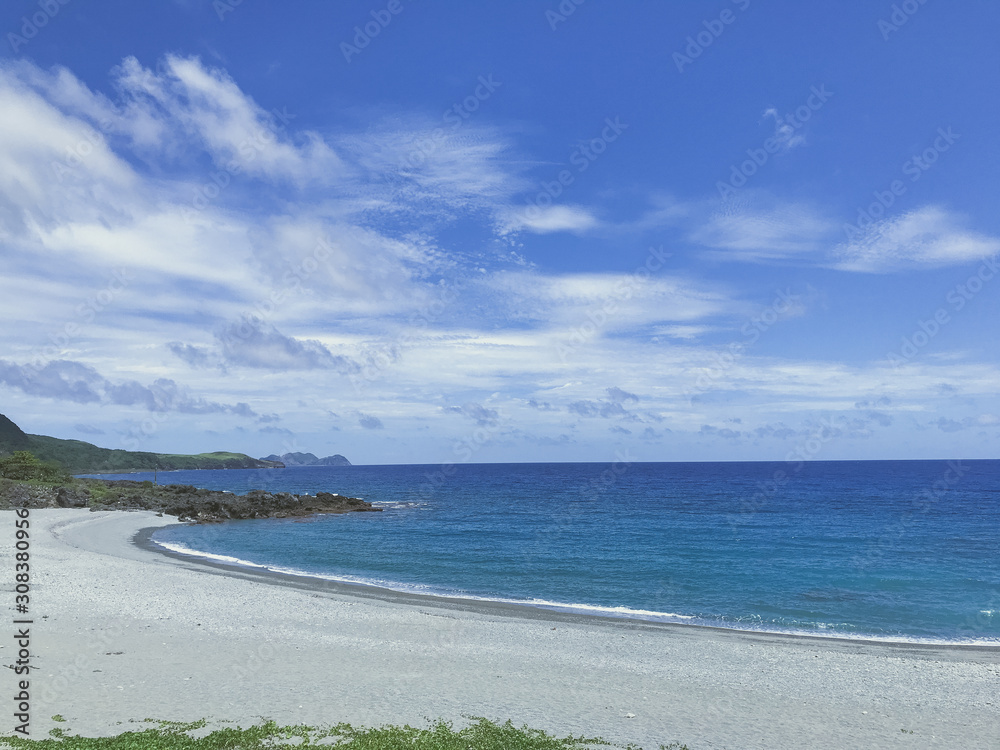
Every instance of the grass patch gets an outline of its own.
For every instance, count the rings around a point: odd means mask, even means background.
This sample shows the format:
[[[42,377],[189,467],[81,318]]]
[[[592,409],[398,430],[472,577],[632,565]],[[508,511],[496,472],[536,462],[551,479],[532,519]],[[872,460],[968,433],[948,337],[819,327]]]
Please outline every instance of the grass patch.
[[[101,483],[95,482],[86,484],[90,492],[91,501],[90,504],[93,505],[103,503],[112,493],[111,488]]]
[[[35,740],[18,737],[0,737],[0,747],[29,750],[252,750],[287,746],[300,747],[326,746],[350,750],[513,750],[587,750],[622,746],[609,744],[599,738],[568,737],[558,738],[539,730],[515,726],[509,721],[501,725],[480,717],[472,717],[475,723],[456,731],[449,722],[438,721],[423,729],[407,726],[388,726],[373,728],[355,728],[345,722],[325,729],[303,725],[281,726],[272,720],[247,728],[221,728],[200,737],[191,734],[206,727],[206,720],[188,723],[145,720],[157,725],[141,731],[128,731],[114,737],[95,738],[69,734],[61,728],[51,730],[49,739]],[[685,745],[660,745],[660,750],[688,750]],[[642,750],[634,745],[628,745],[628,750]]]

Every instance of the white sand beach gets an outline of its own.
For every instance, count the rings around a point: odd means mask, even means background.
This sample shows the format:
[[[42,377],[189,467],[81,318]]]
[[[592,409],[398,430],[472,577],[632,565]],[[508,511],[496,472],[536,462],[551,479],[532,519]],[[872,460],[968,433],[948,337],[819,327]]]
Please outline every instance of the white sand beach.
[[[887,644],[730,632],[704,628],[636,623],[418,597],[240,572],[160,554],[132,544],[137,531],[175,522],[155,514],[55,509],[31,511],[32,547],[32,738],[44,738],[58,713],[75,734],[114,734],[125,730],[128,719],[231,720],[245,726],[265,716],[286,723],[422,724],[439,716],[463,725],[470,714],[527,724],[558,734],[600,735],[613,742],[635,742],[648,749],[675,740],[696,750],[711,748],[1000,748],[1000,649]],[[2,558],[8,562],[4,589],[13,600],[13,512],[3,512]],[[0,640],[0,662],[11,665],[16,648],[11,633]],[[13,696],[15,675],[4,669],[4,695]],[[13,730],[11,711],[6,711],[5,735]]]

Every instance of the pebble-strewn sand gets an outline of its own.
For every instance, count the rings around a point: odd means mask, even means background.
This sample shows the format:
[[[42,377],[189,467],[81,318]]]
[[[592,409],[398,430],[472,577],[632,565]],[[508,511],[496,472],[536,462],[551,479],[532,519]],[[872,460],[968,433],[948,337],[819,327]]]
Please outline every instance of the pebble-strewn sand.
[[[166,556],[131,544],[136,531],[172,522],[149,513],[104,513],[54,509],[32,511],[33,638],[32,737],[41,738],[54,724],[49,717],[60,713],[74,732],[114,734],[128,727],[117,723],[148,717],[182,720],[210,717],[250,724],[262,715],[289,723],[423,724],[425,717],[443,717],[462,723],[464,713],[528,724],[560,734],[598,734],[617,742],[636,742],[649,749],[677,739],[693,748],[946,748],[953,750],[1000,748],[1000,648],[954,649],[744,634],[691,627],[645,625],[369,592],[316,583],[310,588]],[[4,589],[13,604],[13,511],[0,513]],[[14,659],[13,624],[0,642],[0,661],[9,665]],[[3,696],[13,696],[14,673],[4,669]],[[12,731],[13,702],[7,697],[3,733]]]

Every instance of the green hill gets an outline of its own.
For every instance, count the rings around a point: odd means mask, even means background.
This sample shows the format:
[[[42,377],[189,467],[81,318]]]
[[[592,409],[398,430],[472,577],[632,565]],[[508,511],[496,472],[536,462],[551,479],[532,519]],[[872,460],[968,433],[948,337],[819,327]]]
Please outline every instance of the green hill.
[[[192,469],[225,469],[283,467],[280,462],[255,459],[242,453],[218,452],[195,454],[163,454],[102,448],[84,441],[61,439],[47,436],[26,434],[15,423],[0,414],[0,456],[9,455],[18,450],[27,450],[43,461],[55,461],[72,474],[93,473],[119,473],[137,471]]]
[[[4,455],[8,455],[18,450],[30,450],[30,438],[18,426],[5,416],[0,413],[0,454]]]

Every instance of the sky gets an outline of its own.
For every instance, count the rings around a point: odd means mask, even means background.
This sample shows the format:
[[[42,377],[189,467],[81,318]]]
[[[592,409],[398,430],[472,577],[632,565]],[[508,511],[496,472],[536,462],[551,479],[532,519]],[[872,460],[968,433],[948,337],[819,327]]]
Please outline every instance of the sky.
[[[0,12],[0,410],[30,433],[85,440],[104,447],[165,452],[341,453],[357,464],[559,461],[663,461],[996,458],[1000,447],[1000,213],[997,202],[1000,167],[1000,6],[987,0],[801,3],[790,0],[693,0],[681,3],[583,0],[166,1],[9,0]]]

